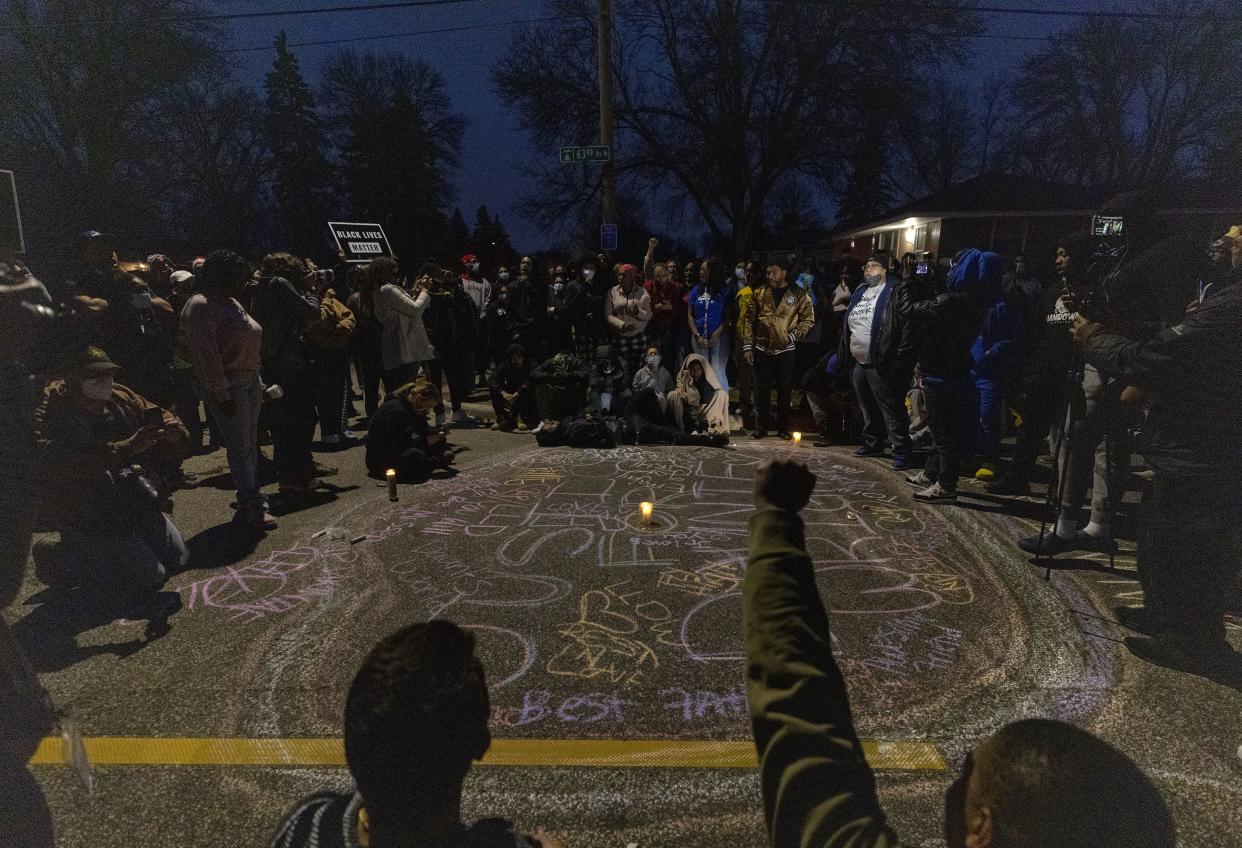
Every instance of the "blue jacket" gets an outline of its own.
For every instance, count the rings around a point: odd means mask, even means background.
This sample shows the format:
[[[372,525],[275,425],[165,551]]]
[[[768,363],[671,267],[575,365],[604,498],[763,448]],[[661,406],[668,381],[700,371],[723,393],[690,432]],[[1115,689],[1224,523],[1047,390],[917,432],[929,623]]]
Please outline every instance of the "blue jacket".
[[[982,296],[986,309],[980,331],[971,348],[973,370],[976,377],[1006,383],[1018,372],[1020,350],[1025,329],[1020,310],[1012,308],[1005,301],[1002,284],[1003,274],[1002,260],[996,253],[971,250],[965,254],[959,262],[959,266],[966,266],[960,275],[955,273],[950,283],[950,291],[954,285],[975,287]]]
[[[691,313],[696,330],[701,336],[708,337],[718,329],[724,321],[728,307],[733,297],[733,292],[727,288],[723,288],[706,302],[700,298],[704,291],[701,283],[692,288],[687,298],[687,302]]]

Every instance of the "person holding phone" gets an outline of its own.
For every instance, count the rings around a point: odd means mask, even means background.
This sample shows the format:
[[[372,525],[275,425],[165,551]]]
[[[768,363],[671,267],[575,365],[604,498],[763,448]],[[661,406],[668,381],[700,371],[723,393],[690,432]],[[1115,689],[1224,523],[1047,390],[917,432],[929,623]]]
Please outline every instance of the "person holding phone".
[[[97,597],[125,604],[158,589],[172,570],[184,568],[189,559],[188,548],[165,510],[168,488],[158,470],[186,455],[189,435],[179,419],[114,380],[119,368],[102,349],[91,347],[74,358],[67,366],[65,379],[50,383],[36,417],[39,454],[44,483],[38,508],[44,522],[61,534],[58,542],[45,539],[36,544],[43,582],[64,587],[89,587]]]

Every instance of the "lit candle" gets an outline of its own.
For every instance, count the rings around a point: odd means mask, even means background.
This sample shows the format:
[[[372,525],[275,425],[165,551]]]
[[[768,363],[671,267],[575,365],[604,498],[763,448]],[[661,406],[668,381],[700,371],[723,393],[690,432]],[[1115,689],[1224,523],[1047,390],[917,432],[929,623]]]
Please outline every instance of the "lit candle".
[[[388,486],[389,499],[394,502],[398,501],[397,486],[397,473],[395,469],[388,469],[386,472],[386,478]]]
[[[654,506],[652,502],[642,502],[640,505],[640,510],[644,526],[652,523],[653,510]]]
[[[802,433],[800,432],[796,431],[791,434],[792,436],[792,441],[794,445],[799,445],[802,439]]]

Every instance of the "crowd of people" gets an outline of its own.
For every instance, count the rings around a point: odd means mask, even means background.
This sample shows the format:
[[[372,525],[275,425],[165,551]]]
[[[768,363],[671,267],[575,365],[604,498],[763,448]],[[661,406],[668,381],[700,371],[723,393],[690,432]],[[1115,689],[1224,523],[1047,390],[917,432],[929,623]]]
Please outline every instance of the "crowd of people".
[[[40,580],[52,587],[85,587],[128,612],[188,561],[188,549],[170,516],[170,494],[196,484],[182,460],[205,447],[225,448],[239,525],[260,534],[278,526],[262,475],[272,472],[281,506],[296,509],[336,470],[315,459],[315,442],[336,449],[364,442],[368,473],[422,482],[455,463],[452,428],[489,426],[462,406],[476,390],[490,398],[496,431],[534,434],[540,446],[610,447],[620,443],[724,446],[736,434],[787,440],[804,408],[823,444],[858,443],[858,457],[888,457],[926,504],[956,503],[961,477],[976,477],[992,495],[1027,495],[1041,455],[1051,454],[1057,515],[1047,530],[1017,544],[1035,554],[1114,550],[1112,520],[1125,491],[1136,424],[1154,477],[1139,525],[1139,565],[1146,605],[1116,611],[1139,655],[1195,663],[1231,655],[1222,620],[1237,579],[1242,533],[1231,512],[1242,493],[1242,418],[1231,406],[1241,387],[1242,229],[1234,227],[1212,243],[1207,263],[1164,264],[1157,275],[1128,251],[1083,232],[1065,237],[1056,249],[1056,278],[1038,279],[1026,259],[970,249],[943,263],[927,255],[843,257],[831,265],[781,256],[741,261],[659,259],[654,238],[640,266],[595,256],[484,269],[472,254],[450,269],[431,259],[405,266],[390,257],[320,269],[312,259],[278,251],[254,263],[227,249],[179,265],[159,253],[127,265],[99,231],[82,233],[72,278],[45,286],[17,262],[0,265],[9,336],[4,341],[5,507],[4,555],[23,564],[32,529],[57,531],[35,545]],[[764,772],[765,809],[775,844],[832,844],[827,834],[856,830],[862,845],[892,843],[851,727],[823,613],[805,558],[796,514],[810,493],[805,470],[779,464],[759,475],[746,599],[751,705]],[[377,647],[350,692],[345,745],[360,794],[311,798],[283,826],[277,845],[354,844],[392,845],[413,820],[463,835],[446,802],[487,747],[485,685],[469,636],[445,622],[405,628]],[[1055,783],[1092,751],[1091,769],[1122,775],[1136,791],[1155,793],[1121,755],[1073,728],[1019,723],[980,746],[949,819],[981,844],[1013,844],[1013,834],[1056,833],[1024,844],[1083,844],[1058,829],[1064,817],[1033,815],[1031,805],[1068,797]],[[1108,803],[1089,811],[1100,833],[1120,834],[1115,844],[1172,845],[1162,806],[1151,806],[1147,840],[1129,839]],[[770,616],[775,608],[812,623],[795,646]],[[483,823],[462,844],[502,844],[507,828]],[[347,843],[323,841],[322,823],[346,820]],[[407,770],[443,769],[434,792]],[[1014,456],[1002,465],[1002,438],[1016,433]],[[6,572],[2,601],[11,601],[18,583]],[[1140,246],[1172,256],[1165,241]],[[1011,775],[1015,754],[1028,765]]]

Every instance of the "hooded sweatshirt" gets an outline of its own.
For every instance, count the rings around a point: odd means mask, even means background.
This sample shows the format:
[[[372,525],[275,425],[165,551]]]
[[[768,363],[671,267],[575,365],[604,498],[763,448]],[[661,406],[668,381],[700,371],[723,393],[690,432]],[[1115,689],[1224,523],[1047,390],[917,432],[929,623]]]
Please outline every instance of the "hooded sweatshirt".
[[[968,378],[974,363],[970,350],[979,334],[987,308],[984,293],[984,278],[994,275],[999,283],[1001,268],[1001,258],[994,253],[986,253],[973,249],[966,252],[950,272],[945,293],[933,298],[912,303],[909,307],[915,351],[920,371],[924,377],[933,379]]]
[[[716,373],[708,361],[701,355],[692,353],[686,357],[678,374],[674,390],[669,397],[679,429],[687,430],[687,424],[691,425],[689,429],[702,429],[698,422],[704,422],[709,433],[729,433],[728,406],[728,393],[724,391]],[[698,385],[690,376],[690,364],[697,361],[703,368],[703,378]],[[703,388],[711,388],[710,397],[703,397],[707,393]]]

